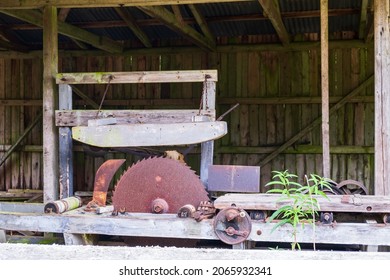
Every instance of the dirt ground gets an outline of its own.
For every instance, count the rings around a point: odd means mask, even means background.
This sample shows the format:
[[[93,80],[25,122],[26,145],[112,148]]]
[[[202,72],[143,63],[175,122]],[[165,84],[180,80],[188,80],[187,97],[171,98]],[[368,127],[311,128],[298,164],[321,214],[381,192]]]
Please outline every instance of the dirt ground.
[[[260,250],[256,249],[248,250],[216,249],[201,249],[187,248],[165,247],[134,247],[112,246],[92,246],[46,245],[14,244],[4,243],[0,245],[0,260],[255,260],[340,260],[344,259],[353,260],[359,259],[376,260],[390,260],[390,252],[367,252],[307,251],[271,250]]]

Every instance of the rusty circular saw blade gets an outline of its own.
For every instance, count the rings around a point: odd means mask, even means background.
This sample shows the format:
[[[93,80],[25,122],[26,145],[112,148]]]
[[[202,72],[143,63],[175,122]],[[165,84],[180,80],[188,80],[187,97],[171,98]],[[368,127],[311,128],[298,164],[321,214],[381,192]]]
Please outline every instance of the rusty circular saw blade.
[[[158,198],[163,199],[168,203],[169,208],[167,213],[177,213],[181,206],[191,204],[197,207],[201,201],[210,200],[204,186],[197,175],[187,165],[168,158],[158,157],[153,157],[142,160],[138,162],[125,171],[116,185],[112,199],[115,211],[124,212],[151,213],[151,205],[154,200]]]

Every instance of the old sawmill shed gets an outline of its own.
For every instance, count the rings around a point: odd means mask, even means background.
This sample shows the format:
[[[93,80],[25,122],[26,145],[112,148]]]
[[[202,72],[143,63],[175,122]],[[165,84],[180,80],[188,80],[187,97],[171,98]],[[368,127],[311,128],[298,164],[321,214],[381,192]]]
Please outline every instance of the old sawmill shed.
[[[224,118],[228,123],[228,134],[216,142],[214,164],[261,165],[261,191],[270,179],[272,170],[288,170],[301,176],[312,173],[324,174],[337,182],[347,179],[361,181],[371,193],[388,194],[389,190],[379,178],[375,185],[375,150],[381,157],[387,155],[384,147],[375,149],[375,130],[374,119],[386,118],[387,111],[375,112],[374,91],[380,92],[374,85],[375,61],[375,54],[385,61],[387,45],[379,39],[387,34],[380,31],[381,18],[374,24],[374,0],[318,1],[307,0],[253,1],[123,1],[116,0],[94,1],[43,1],[0,1],[0,159],[0,192],[15,189],[43,189],[45,184],[58,184],[55,155],[58,151],[54,142],[58,130],[53,123],[57,99],[57,87],[51,79],[58,72],[97,72],[218,69],[218,75],[216,107],[219,115],[238,102],[240,106]],[[110,85],[102,107],[109,109],[197,108],[201,97],[202,83],[188,84],[164,84]],[[105,159],[124,157],[118,153],[96,152],[74,142],[74,191],[92,191],[95,171]],[[74,88],[73,109],[96,109],[103,97],[106,85],[79,85]],[[324,134],[321,128],[321,102],[329,102],[329,133]],[[198,169],[200,155],[194,151],[186,160],[194,169]],[[323,134],[329,142],[330,156],[323,156]],[[320,9],[321,3],[327,20],[321,27]],[[328,61],[328,73],[325,62],[321,64],[321,53]],[[329,98],[322,98],[326,89],[327,78]],[[387,173],[385,167],[377,169],[376,173]],[[374,46],[374,35],[378,36],[378,48]],[[130,161],[138,159],[132,155],[125,155]],[[377,7],[389,5],[377,0]],[[322,169],[325,158],[328,171]],[[321,43],[321,30],[326,33]]]

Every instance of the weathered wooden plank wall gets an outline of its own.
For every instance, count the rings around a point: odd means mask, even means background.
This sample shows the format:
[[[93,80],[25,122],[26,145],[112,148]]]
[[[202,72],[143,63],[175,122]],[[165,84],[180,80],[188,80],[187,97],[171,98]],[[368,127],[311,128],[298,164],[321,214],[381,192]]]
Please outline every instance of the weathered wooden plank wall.
[[[274,52],[189,53],[101,57],[68,57],[60,59],[59,72],[143,71],[207,69],[219,69],[219,80],[217,87],[217,105],[219,115],[237,102],[242,104],[225,118],[229,126],[229,133],[216,143],[215,164],[256,165],[276,148],[296,134],[320,115],[320,66],[319,49],[306,51]],[[373,192],[373,151],[374,139],[373,85],[365,90],[355,99],[330,117],[330,147],[338,147],[343,153],[333,153],[331,148],[331,178],[336,181],[351,179],[362,181]],[[203,84],[175,84],[110,85],[102,108],[131,108],[198,108]],[[374,73],[373,49],[354,49],[331,49],[329,54],[330,76],[330,100],[334,103],[336,97],[344,96]],[[40,100],[42,96],[42,63],[39,58],[19,60],[1,58],[0,63],[0,100]],[[19,150],[0,167],[0,191],[12,188],[42,188],[42,156],[38,149],[42,142],[42,127],[40,123],[25,140],[22,144],[33,145],[32,151]],[[303,178],[304,174],[322,173],[321,130],[319,125],[298,141],[295,146],[282,153],[261,168],[261,190],[271,177],[271,171],[288,169]],[[0,105],[0,157],[42,108],[27,102],[25,106],[11,106],[2,101]],[[140,158],[136,156],[117,153],[95,156],[85,152],[75,152],[75,190],[92,190],[95,171],[105,159],[126,157],[130,163]],[[77,85],[79,89],[99,104],[106,89],[106,85]],[[85,101],[74,94],[74,108],[92,109]],[[196,170],[199,165],[199,155],[193,152],[187,160]],[[152,105],[163,102],[170,100],[164,105]]]

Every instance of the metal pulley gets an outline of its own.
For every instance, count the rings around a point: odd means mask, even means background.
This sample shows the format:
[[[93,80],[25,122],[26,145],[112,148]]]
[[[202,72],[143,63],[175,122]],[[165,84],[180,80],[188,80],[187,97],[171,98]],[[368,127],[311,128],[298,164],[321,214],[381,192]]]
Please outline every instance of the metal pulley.
[[[247,239],[251,231],[252,226],[251,219],[247,212],[243,210],[236,207],[229,207],[222,210],[218,213],[214,219],[214,230],[219,239],[225,243],[232,245],[240,243]]]

